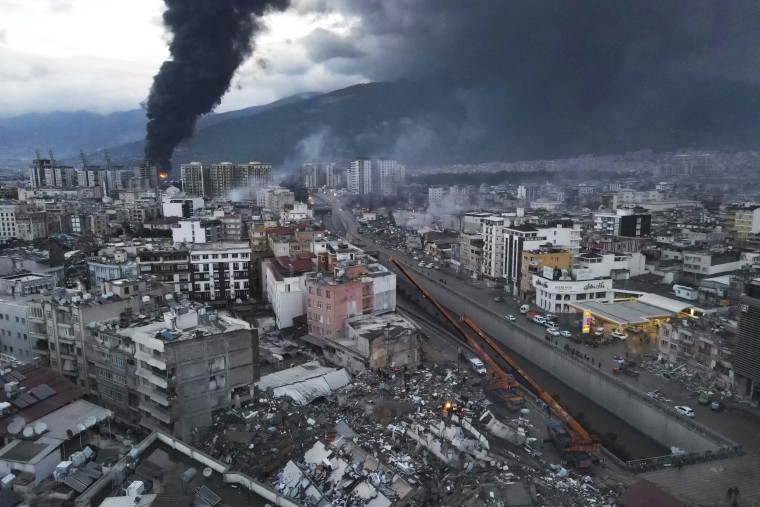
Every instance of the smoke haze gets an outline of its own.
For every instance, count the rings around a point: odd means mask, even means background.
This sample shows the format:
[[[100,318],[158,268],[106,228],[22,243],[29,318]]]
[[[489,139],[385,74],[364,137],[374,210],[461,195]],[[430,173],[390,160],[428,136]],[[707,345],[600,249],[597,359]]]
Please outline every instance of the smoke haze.
[[[172,35],[170,46],[171,59],[164,62],[154,80],[147,102],[147,129],[145,155],[148,162],[163,167],[168,167],[174,150],[178,143],[192,135],[195,124],[200,115],[210,112],[220,101],[225,92],[229,89],[231,80],[237,68],[251,54],[253,47],[252,39],[261,28],[260,18],[271,9],[284,10],[288,4],[288,0],[165,0],[167,8],[163,16],[164,24]]]

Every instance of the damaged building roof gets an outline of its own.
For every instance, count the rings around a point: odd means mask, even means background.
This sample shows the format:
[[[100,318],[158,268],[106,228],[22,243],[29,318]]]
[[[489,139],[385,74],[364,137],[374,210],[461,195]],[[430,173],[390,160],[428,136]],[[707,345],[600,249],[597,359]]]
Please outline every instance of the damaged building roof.
[[[399,336],[407,332],[416,330],[417,329],[412,322],[395,313],[386,313],[375,315],[362,315],[347,319],[347,324],[360,336],[371,342],[372,341],[387,334],[391,338]]]
[[[337,390],[346,386],[351,382],[351,376],[346,369],[337,369],[320,365],[315,360],[289,369],[265,375],[255,386],[276,398],[284,398],[292,400],[296,405],[305,405],[317,398],[331,395]]]

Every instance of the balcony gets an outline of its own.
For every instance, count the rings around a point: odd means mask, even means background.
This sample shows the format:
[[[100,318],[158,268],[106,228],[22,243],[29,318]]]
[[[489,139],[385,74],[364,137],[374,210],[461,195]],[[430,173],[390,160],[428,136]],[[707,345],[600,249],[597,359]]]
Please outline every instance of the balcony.
[[[135,373],[141,378],[147,380],[151,383],[165,389],[169,386],[166,378],[155,374],[148,369],[142,367],[138,367]]]
[[[46,340],[38,339],[33,346],[33,350],[35,354],[39,354],[50,355],[50,351],[48,345],[48,341]]]
[[[156,419],[157,419],[165,424],[171,424],[171,416],[168,410],[152,402],[144,400],[141,400],[138,405],[138,408],[142,411],[146,412]]]
[[[47,336],[44,331],[42,332],[38,332],[29,330],[28,333],[29,337],[33,340],[43,340],[47,342],[48,337]]]
[[[157,356],[143,352],[138,350],[135,354],[135,360],[147,362],[151,366],[162,370],[166,369],[165,359],[161,356]]]
[[[166,393],[159,390],[143,383],[139,383],[137,387],[138,392],[151,398],[152,401],[159,405],[163,407],[169,407],[169,401]]]

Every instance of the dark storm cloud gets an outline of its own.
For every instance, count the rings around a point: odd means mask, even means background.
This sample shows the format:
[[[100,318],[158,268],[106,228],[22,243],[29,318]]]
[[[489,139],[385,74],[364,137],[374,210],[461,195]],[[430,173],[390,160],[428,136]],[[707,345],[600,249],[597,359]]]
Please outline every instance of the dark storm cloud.
[[[252,51],[252,38],[261,28],[260,17],[271,9],[283,10],[288,4],[288,0],[165,0],[167,9],[163,17],[165,26],[172,32],[170,47],[171,59],[164,62],[154,80],[147,103],[148,120],[145,153],[147,162],[165,167],[169,165],[172,154],[178,143],[192,135],[198,117],[212,110],[230,86],[231,80],[236,70]],[[266,68],[266,59],[258,59],[257,66]]]
[[[711,133],[731,123],[731,116],[748,128],[757,128],[760,109],[760,1],[677,1],[643,0],[634,1],[486,0],[465,2],[453,0],[384,0],[316,2],[301,0],[299,8],[319,7],[362,19],[346,38],[359,55],[323,63],[331,72],[365,76],[371,80],[418,80],[452,90],[452,100],[462,100],[471,115],[466,119],[474,127],[486,118],[509,117],[514,130],[533,143],[545,136],[544,142],[562,141],[568,151],[591,149],[595,136],[624,139],[658,122],[650,137],[669,132],[685,132],[689,139],[698,139],[695,128]],[[333,41],[316,37],[310,40],[310,54],[316,63],[331,53]]]
[[[315,62],[320,63],[337,58],[347,58],[352,59],[364,56],[364,53],[355,47],[352,43],[351,39],[341,37],[329,31],[319,28],[311,32],[304,40],[308,55],[311,60]]]
[[[605,80],[601,84],[632,75],[654,73],[658,75],[675,71],[694,74],[715,73],[748,65],[757,67],[759,50],[757,32],[760,25],[760,3],[699,1],[685,2],[663,2],[659,0],[640,0],[636,2],[583,1],[579,2],[486,0],[471,2],[436,0],[410,2],[388,0],[335,3],[334,10],[360,16],[362,21],[348,37],[359,51],[366,53],[364,72],[377,79],[445,74],[466,81],[509,77],[519,83],[546,76],[569,77],[574,81],[581,75]],[[332,45],[332,39],[315,37],[310,43]],[[692,62],[689,68],[672,68],[680,62]],[[314,54],[321,54],[321,48],[313,48]]]

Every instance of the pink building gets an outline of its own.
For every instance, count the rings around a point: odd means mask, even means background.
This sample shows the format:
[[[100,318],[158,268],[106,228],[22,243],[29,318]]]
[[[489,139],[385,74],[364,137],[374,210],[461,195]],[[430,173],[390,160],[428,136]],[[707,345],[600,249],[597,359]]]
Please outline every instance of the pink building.
[[[308,334],[319,337],[333,337],[342,333],[345,319],[354,316],[372,313],[374,300],[372,279],[364,276],[367,272],[367,265],[357,265],[335,270],[334,274],[326,275],[315,273],[309,274],[305,280]]]

